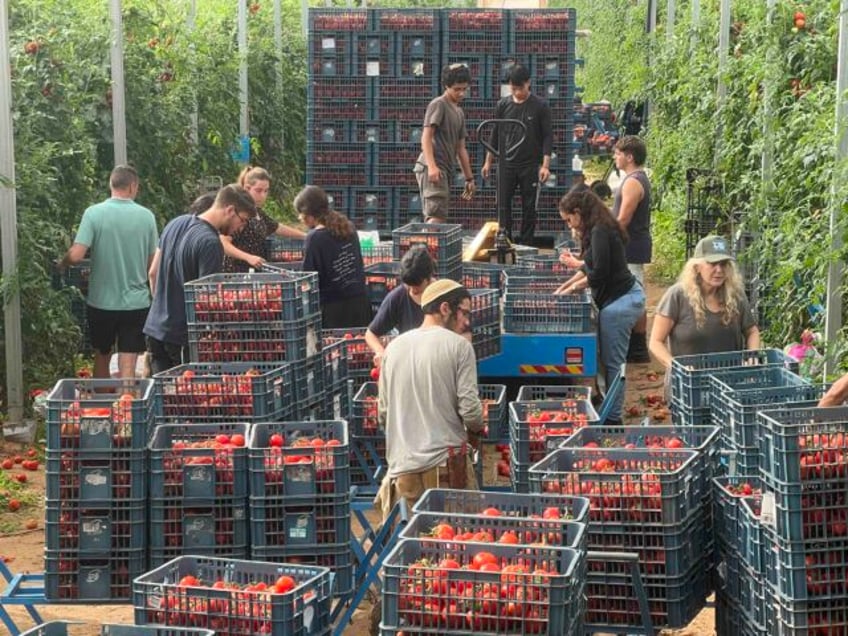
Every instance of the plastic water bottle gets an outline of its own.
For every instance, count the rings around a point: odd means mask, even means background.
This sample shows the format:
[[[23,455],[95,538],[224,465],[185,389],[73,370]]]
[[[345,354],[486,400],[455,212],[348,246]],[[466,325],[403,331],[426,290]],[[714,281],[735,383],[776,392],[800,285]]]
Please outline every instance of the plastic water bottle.
[[[572,172],[576,173],[578,172],[582,173],[583,167],[583,162],[578,153],[575,153],[573,157],[571,166]]]

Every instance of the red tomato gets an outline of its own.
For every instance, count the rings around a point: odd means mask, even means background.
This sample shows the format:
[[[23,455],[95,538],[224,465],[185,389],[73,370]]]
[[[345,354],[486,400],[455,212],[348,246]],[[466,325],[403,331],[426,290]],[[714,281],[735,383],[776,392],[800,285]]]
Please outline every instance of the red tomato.
[[[230,436],[229,436],[225,434],[219,434],[215,436],[215,441],[220,444],[224,445],[226,444],[230,444],[231,442]]]
[[[497,557],[490,552],[483,551],[475,554],[472,560],[472,567],[475,569],[481,569],[483,565],[489,564],[490,565],[497,565]]]
[[[271,435],[268,442],[270,447],[283,447],[285,443],[284,437],[281,435],[276,433]]]
[[[296,587],[296,582],[292,577],[285,575],[279,577],[276,581],[274,585],[274,592],[280,594],[288,592],[292,590]]]
[[[234,446],[239,447],[243,447],[245,444],[245,437],[241,434],[235,434],[231,436],[229,442]]]
[[[481,514],[484,516],[493,517],[497,517],[501,516],[501,512],[496,508],[490,507],[483,510]]]

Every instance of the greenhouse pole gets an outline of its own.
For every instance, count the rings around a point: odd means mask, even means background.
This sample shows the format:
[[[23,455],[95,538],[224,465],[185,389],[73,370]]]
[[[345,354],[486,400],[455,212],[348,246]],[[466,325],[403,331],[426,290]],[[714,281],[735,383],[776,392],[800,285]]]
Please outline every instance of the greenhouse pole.
[[[125,105],[125,88],[123,58],[123,37],[121,0],[111,0],[110,5],[111,20],[112,28],[110,53],[111,65],[113,131],[114,165],[123,165],[127,163],[127,151]]]
[[[690,45],[694,53],[694,51],[697,45],[698,37],[698,31],[700,24],[700,0],[692,0],[691,9],[691,38]]]
[[[835,133],[837,141],[836,156],[836,165],[840,168],[835,170],[832,191],[830,217],[831,253],[837,256],[831,258],[828,270],[825,333],[826,342],[830,344],[834,342],[842,326],[842,305],[841,288],[843,276],[843,265],[838,255],[843,246],[841,217],[842,201],[838,200],[836,195],[839,190],[844,173],[844,164],[848,155],[848,105],[845,98],[845,92],[848,87],[848,68],[845,63],[848,58],[848,0],[840,0],[838,61],[836,91],[837,96],[835,126]],[[828,354],[825,363],[825,375],[837,367],[836,361]]]
[[[237,15],[238,25],[239,74],[239,92],[240,110],[239,125],[240,143],[243,151],[249,132],[248,91],[248,53],[247,30],[247,6],[243,0],[238,0],[238,11]],[[246,161],[249,163],[249,153]]]
[[[761,169],[765,207],[769,208],[770,193],[772,189],[773,163],[773,129],[772,110],[773,88],[768,79],[764,82],[763,139],[763,150],[761,160]],[[767,23],[769,27],[773,26],[775,5],[776,0],[767,0]],[[776,58],[771,55],[774,51],[774,47],[770,44],[767,55],[770,60]]]
[[[17,280],[17,216],[15,190],[15,174],[11,87],[11,71],[9,61],[9,36],[7,3],[1,2],[0,7],[0,45],[5,53],[4,60],[0,67],[0,237],[2,252],[3,277],[8,282]],[[22,424],[23,414],[22,340],[21,331],[21,311],[19,290],[15,284],[7,285],[4,301],[5,354],[6,374],[7,422],[12,428]]]
[[[675,26],[675,21],[676,5],[675,0],[667,0],[667,32],[666,34],[667,40],[671,41],[673,38]]]
[[[718,72],[718,84],[717,86],[718,106],[719,111],[724,105],[727,89],[724,79],[724,74],[726,70],[729,45],[731,4],[729,0],[721,0],[720,15],[718,57],[719,55]]]
[[[282,24],[282,15],[281,0],[274,0],[274,39],[276,52],[278,57],[276,67],[276,86],[279,98],[282,98],[283,92],[283,47]],[[281,152],[285,146],[285,128],[281,124],[280,136]]]
[[[196,0],[190,0],[186,25],[191,41],[189,47],[191,70],[197,77],[194,37],[194,33],[196,21]],[[193,90],[192,101],[192,108],[190,116],[190,138],[195,147],[199,142],[199,122],[198,105],[196,91]]]

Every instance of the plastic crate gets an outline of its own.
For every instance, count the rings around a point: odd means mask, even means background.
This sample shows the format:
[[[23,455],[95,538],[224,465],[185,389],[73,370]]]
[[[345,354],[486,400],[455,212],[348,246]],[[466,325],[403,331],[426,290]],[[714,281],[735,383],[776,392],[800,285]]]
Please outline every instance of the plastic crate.
[[[324,544],[336,545],[351,539],[351,514],[349,493],[339,495],[322,497],[311,501],[292,501],[284,497],[250,497],[250,506],[251,546],[255,548],[311,547],[318,552]]]
[[[146,627],[134,625],[110,624],[102,624],[100,628],[100,636],[215,636],[215,632],[211,630],[197,629],[188,629],[164,627]],[[20,633],[20,636],[81,636],[91,634],[91,626],[80,623],[61,621],[51,621]]]
[[[372,437],[385,438],[385,432],[379,424],[377,408],[378,386],[377,382],[365,382],[353,397],[353,410],[350,422],[350,432],[352,436],[361,437]]]
[[[478,393],[483,405],[484,420],[488,431],[487,439],[492,440],[497,440],[505,438],[508,434],[506,428],[507,423],[506,418],[507,409],[506,394],[506,385],[496,385],[478,384]]]
[[[745,368],[732,371],[723,371],[719,376],[709,376],[710,388],[709,397],[713,420],[722,427],[724,433],[735,445],[743,447],[753,447],[757,445],[756,412],[761,407],[788,402],[817,401],[823,394],[823,389],[812,385],[805,379],[789,370],[779,367]]]
[[[351,75],[372,77],[393,76],[396,67],[394,38],[392,33],[370,30],[366,32],[354,35],[352,53]]]
[[[744,497],[762,493],[763,484],[758,476],[721,476],[712,478],[712,486],[713,516],[712,514],[713,531],[717,539],[734,549],[738,549],[738,539],[742,533],[740,519],[740,500]],[[744,484],[749,484],[750,491],[742,489]]]
[[[361,246],[361,250],[363,258],[363,262],[366,267],[379,263],[391,262],[393,259],[393,247],[391,242],[386,241],[368,246]]]
[[[375,187],[351,187],[351,208],[348,216],[360,230],[373,231],[389,231],[395,225],[394,218],[393,189],[389,187]]]
[[[519,387],[515,402],[521,402],[540,401],[563,400],[585,400],[587,401],[591,399],[591,387],[579,385],[524,385]]]
[[[503,516],[486,516],[472,517],[464,515],[452,515],[445,513],[416,513],[399,534],[399,539],[415,539],[424,544],[439,543],[443,546],[466,542],[487,543],[505,543],[515,538],[515,544],[523,545],[572,548],[578,551],[585,552],[587,545],[587,526],[583,523],[559,519],[535,519],[531,525],[526,518]],[[451,529],[451,536],[441,539],[434,529],[441,524],[447,524]],[[506,542],[501,539],[507,534]]]
[[[508,27],[507,12],[497,9],[472,9],[443,9],[442,14],[442,24],[441,29],[443,54],[456,53],[501,54],[509,44],[506,36]]]
[[[326,391],[335,391],[342,388],[346,388],[348,379],[348,349],[346,340],[343,338],[339,339],[329,338],[324,333],[324,341],[322,349],[322,353],[324,370],[324,386]]]
[[[461,266],[462,252],[462,226],[453,224],[419,223],[410,223],[392,231],[393,251],[395,260],[400,260],[410,247],[421,244],[426,246],[436,265],[436,272],[442,277],[444,272]]]
[[[672,397],[689,409],[709,407],[710,376],[716,375],[720,380],[721,373],[725,371],[736,370],[740,367],[765,366],[783,367],[797,373],[798,362],[779,349],[761,349],[682,356],[678,356],[672,359],[671,376]]]
[[[352,138],[352,127],[349,121],[326,119],[318,119],[307,115],[307,128],[310,135],[309,140],[317,142],[328,143],[338,142],[347,143],[358,140]],[[283,256],[287,255],[289,245],[296,249],[296,244],[300,242],[300,250],[302,254],[303,240],[278,237],[274,236],[267,239],[265,244],[270,247],[278,238],[283,249]],[[300,260],[296,258],[285,258],[273,259],[269,260]],[[312,66],[316,61],[319,65],[324,61],[319,59],[309,65]],[[331,59],[332,64],[335,70],[335,60]],[[338,207],[345,209],[346,205]]]
[[[474,556],[481,552],[491,552],[500,566],[521,563],[525,571],[509,574],[509,589],[505,598],[501,597],[493,601],[489,627],[485,614],[481,613],[473,631],[477,633],[491,632],[530,633],[537,629],[552,634],[565,634],[581,605],[583,582],[577,573],[585,557],[573,549],[486,544],[459,543],[446,545],[404,538],[397,544],[384,560],[383,603],[383,624],[398,629],[425,627],[432,632],[447,633],[466,624],[466,612],[452,607],[457,598],[449,585],[435,585],[430,582],[431,577],[444,578],[470,592],[465,598],[476,606],[483,603],[482,589],[488,584],[501,585],[503,573],[458,569],[445,569],[438,565],[415,567],[423,558],[436,565],[444,558],[454,559],[462,566],[470,564]],[[534,617],[518,615],[510,619],[503,619],[503,606],[520,598]],[[548,572],[541,581],[532,571],[543,568]]]
[[[538,271],[557,274],[560,282],[564,282],[567,278],[576,273],[576,270],[571,269],[560,262],[558,254],[529,254],[518,256],[516,265],[519,270],[525,270]],[[527,274],[519,271],[515,274],[527,276]]]
[[[382,121],[396,121],[398,125],[421,124],[424,113],[429,102],[441,93],[438,88],[439,74],[435,73],[430,76],[422,76],[395,78],[385,77],[369,78],[372,84],[372,105],[369,115],[370,119]],[[409,165],[410,173],[413,166]]]
[[[547,53],[574,53],[573,45],[576,26],[576,13],[574,9],[546,9],[542,10],[520,9],[513,9],[509,14],[510,50],[520,55]]]
[[[522,276],[506,271],[505,278],[503,316],[503,328],[505,332],[528,333],[584,333],[593,331],[594,313],[591,295],[586,291],[576,294],[554,295],[553,291],[563,283],[562,279],[553,275],[543,277],[540,273],[530,276]]]
[[[318,275],[314,272],[293,272],[280,270],[273,273],[223,274],[210,275],[185,284],[186,319],[188,325],[223,323],[257,323],[300,320],[320,313]]]
[[[343,339],[347,350],[347,366],[349,378],[368,378],[373,367],[373,352],[365,340],[365,333],[366,329],[362,328],[323,330],[324,344],[331,344]],[[391,337],[383,336],[382,341],[386,344]]]
[[[588,494],[591,503],[590,522],[629,524],[636,522],[641,526],[656,524],[666,525],[685,521],[701,507],[700,493],[694,492],[698,477],[695,471],[697,452],[685,450],[621,450],[559,449],[529,468],[530,487],[534,491],[567,494]],[[603,496],[593,493],[596,487]],[[605,461],[601,467],[598,463],[599,459]]]
[[[527,403],[513,402],[509,403],[509,435],[512,454],[518,463],[528,464],[538,462],[551,451],[556,449],[578,429],[599,421],[599,416],[589,400],[570,400],[544,402],[540,401]]]
[[[321,419],[330,420],[344,420],[349,421],[352,416],[351,382],[348,382],[336,389],[326,392],[322,410]]]
[[[420,144],[406,143],[382,143],[375,145],[374,162],[374,173],[373,177],[375,185],[391,187],[397,186],[408,187],[416,187],[416,177],[412,169],[421,151]]]
[[[350,486],[350,476],[348,427],[346,422],[341,420],[313,421],[265,423],[252,426],[248,440],[248,449],[251,497],[307,497],[348,493]],[[318,437],[324,442],[321,446],[314,443]],[[274,435],[280,435],[282,440],[276,439]]]
[[[289,562],[301,564],[317,565],[331,570],[333,575],[333,596],[337,598],[346,598],[353,591],[353,558],[349,540],[344,543],[335,545],[324,544],[318,552],[311,548],[252,548],[252,559],[278,563],[284,563]]]
[[[196,423],[273,420],[292,408],[294,375],[294,365],[285,363],[202,362],[181,365],[155,375],[155,418],[158,423]]]
[[[327,568],[190,556],[182,556],[137,578],[133,583],[133,599],[135,622],[141,624],[191,625],[210,628],[237,636],[252,636],[260,634],[289,634],[296,636],[319,633],[329,624],[331,577]],[[271,587],[283,575],[295,579],[295,589],[281,594],[243,590],[247,586],[263,583]],[[209,587],[179,585],[184,576],[193,576]],[[211,584],[220,580],[239,589],[213,589]]]
[[[708,407],[702,407],[690,408],[685,406],[673,397],[670,403],[670,408],[673,424],[680,426],[708,426],[713,425],[712,410]]]
[[[145,571],[146,549],[117,551],[105,556],[90,557],[81,553],[67,550],[54,551],[45,549],[44,596],[50,603],[96,603],[101,604],[125,602],[131,598],[131,585],[133,580]]]
[[[391,121],[384,122],[378,121],[365,121],[363,122],[351,122],[351,141],[355,142],[373,144],[390,142],[394,140],[396,133],[396,129],[395,122]]]
[[[90,508],[78,501],[59,501],[47,500],[45,508],[45,549],[56,552],[67,551],[89,556],[108,555],[124,551],[143,550],[147,547],[146,503],[145,499],[120,501],[104,508]]]
[[[351,483],[363,487],[367,487],[375,491],[380,485],[381,480],[380,473],[384,473],[386,468],[386,444],[384,436],[374,435],[376,436],[351,436],[350,462],[351,466]]]
[[[79,501],[81,506],[92,507],[96,504],[109,506],[114,503],[126,500],[139,500],[146,498],[147,488],[147,463],[146,450],[131,450],[113,451],[109,453],[93,453],[77,451],[48,451],[46,455],[46,499],[56,501]]]
[[[219,498],[244,498],[248,495],[247,476],[247,450],[245,445],[250,425],[220,423],[218,424],[164,425],[157,426],[149,444],[150,478],[149,493],[152,500],[179,498],[185,501],[213,501]],[[241,446],[219,438],[230,440],[241,437]]]
[[[745,565],[754,572],[762,579],[765,575],[764,552],[764,542],[760,520],[762,496],[743,497],[738,500],[739,512],[739,527],[741,531],[738,542],[740,549],[740,555]]]
[[[369,12],[365,10],[322,8],[310,8],[308,12],[308,33],[312,36],[322,36],[326,33],[331,35],[335,32],[342,32],[349,31],[358,32],[367,30],[369,23]]]
[[[501,332],[499,298],[498,290],[482,289],[469,290],[471,297],[471,314],[470,318],[472,337],[472,343],[477,361],[499,354],[501,350]]]
[[[334,120],[340,118],[347,119],[351,121],[363,121],[368,120],[370,115],[369,78],[318,76],[312,75],[307,86],[307,101],[310,105],[314,117],[319,120]],[[336,183],[327,185],[351,185]]]
[[[245,362],[252,363],[297,361],[316,354],[320,351],[321,341],[321,315],[317,314],[313,317],[289,322],[243,323],[220,323],[212,325],[189,325],[188,330],[189,354],[192,362],[217,363]]]
[[[558,508],[562,519],[584,523],[588,521],[589,509],[589,500],[585,497],[541,494],[524,494],[441,489],[430,489],[425,492],[413,506],[412,513],[440,513],[458,516],[481,517],[481,513],[487,508],[493,507],[498,509],[503,517],[530,519],[534,520],[542,516],[545,510],[552,508]]]
[[[324,394],[325,384],[324,357],[320,353],[292,363],[294,379],[294,394],[296,398],[294,402],[294,412],[301,412],[307,407],[322,399]]]
[[[148,379],[115,380],[74,378],[59,380],[48,395],[46,405],[46,418],[47,450],[109,451],[113,449],[140,449],[146,446],[153,413],[153,381]]]
[[[488,289],[497,290],[500,295],[502,273],[508,266],[493,263],[477,262],[463,262],[462,267],[463,274],[462,283],[467,289]]]
[[[400,263],[396,261],[373,264],[365,268],[365,280],[367,288],[369,300],[373,307],[379,307],[389,292],[401,284],[400,277]]]
[[[250,543],[247,498],[221,497],[211,502],[191,502],[177,498],[150,499],[150,557],[156,556],[157,562],[150,564],[154,567],[184,554],[188,554],[236,558],[246,557]]]
[[[265,239],[265,248],[268,255],[268,260],[274,263],[302,261],[304,252],[304,240],[273,235]]]

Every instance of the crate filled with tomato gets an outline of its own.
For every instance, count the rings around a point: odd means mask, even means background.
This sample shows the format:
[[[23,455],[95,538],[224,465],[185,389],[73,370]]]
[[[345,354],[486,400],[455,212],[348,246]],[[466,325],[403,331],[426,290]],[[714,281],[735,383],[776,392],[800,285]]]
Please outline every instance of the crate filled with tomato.
[[[560,401],[571,400],[591,400],[592,391],[590,386],[574,385],[524,385],[519,388],[516,398],[517,402],[543,401],[556,400]]]
[[[582,558],[581,553],[574,549],[463,542],[442,543],[405,539],[399,542],[384,561],[383,606],[382,629],[401,630],[405,633],[427,633],[456,634],[465,633],[568,634],[581,633],[584,581],[577,571]]]
[[[299,549],[311,548],[318,552],[326,545],[335,546],[348,542],[351,536],[350,515],[350,501],[348,493],[321,497],[311,500],[302,500],[280,497],[253,497],[250,501],[251,544],[253,548],[271,548],[281,550],[294,548]]]
[[[712,499],[713,503],[712,522],[713,533],[716,540],[719,554],[730,551],[740,554],[741,548],[738,541],[742,534],[740,519],[740,501],[742,497],[761,496],[763,491],[763,483],[759,476],[749,476],[739,475],[733,476],[723,475],[712,478]]]
[[[454,224],[441,224],[413,222],[392,231],[393,251],[395,260],[400,260],[409,249],[416,245],[423,245],[428,251],[436,264],[436,273],[439,278],[450,278],[456,280],[461,280],[462,264],[462,226]]]
[[[132,584],[135,624],[201,628],[207,628],[234,636],[258,636],[264,634],[330,634],[329,615],[330,611],[331,575],[328,569],[321,567],[190,556],[184,556],[175,559],[137,578]]]
[[[154,390],[153,381],[148,379],[122,380],[73,378],[59,380],[48,395],[46,405],[46,416],[47,450],[109,451],[113,449],[143,449],[146,445],[153,414],[154,400]]]
[[[189,629],[153,626],[149,627],[121,624],[101,624],[99,636],[215,636],[214,631],[202,629]],[[20,636],[81,636],[85,633],[91,633],[87,626],[75,622],[59,621],[50,621],[20,633]]]
[[[127,602],[131,597],[132,581],[144,572],[146,564],[146,549],[118,550],[105,555],[92,555],[76,550],[57,550],[45,549],[44,572],[44,596],[50,603],[93,603],[102,604]]]
[[[294,405],[294,366],[288,363],[234,363],[194,362],[175,367],[154,376],[155,390],[155,418],[158,423],[199,423],[244,421],[249,422],[279,419],[289,415]]]
[[[440,513],[475,517],[492,516],[527,519],[532,522],[541,519],[557,519],[584,523],[588,522],[589,500],[579,496],[564,496],[560,494],[520,494],[516,493],[441,489],[431,489],[426,491],[413,507],[413,513]]]
[[[284,263],[302,261],[304,250],[304,241],[300,239],[284,237],[275,234],[265,239],[265,244],[268,255],[268,260],[273,263]]]
[[[81,505],[79,501],[46,501],[45,520],[45,546],[47,550],[56,553],[67,552],[92,557],[107,557],[113,553],[144,550],[147,545],[147,508],[145,500],[128,500],[116,503],[110,506],[92,507]]]
[[[110,506],[114,503],[124,500],[144,500],[147,492],[147,459],[145,449],[138,450],[114,450],[110,452],[84,451],[47,451],[45,464],[46,484],[46,497],[48,501],[77,501],[81,507]]]
[[[560,273],[522,270],[504,272],[503,315],[503,329],[508,332],[523,333],[584,333],[593,330],[594,314],[591,294],[586,290],[576,294],[554,295],[553,292],[563,283],[563,277]]]
[[[469,290],[471,297],[471,308],[470,325],[472,337],[472,343],[477,361],[499,354],[501,350],[501,328],[499,294],[497,290],[491,289],[474,289]]]

